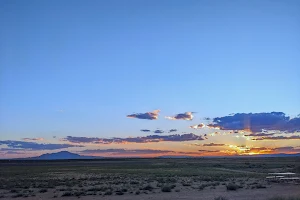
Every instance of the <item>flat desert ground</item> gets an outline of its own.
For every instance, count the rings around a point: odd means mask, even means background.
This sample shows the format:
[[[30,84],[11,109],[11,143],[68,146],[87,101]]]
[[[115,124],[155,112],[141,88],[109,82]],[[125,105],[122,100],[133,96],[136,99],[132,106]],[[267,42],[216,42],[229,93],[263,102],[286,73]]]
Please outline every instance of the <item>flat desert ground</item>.
[[[45,161],[5,160],[0,161],[0,198],[5,199],[79,199],[83,199],[90,200],[94,199],[113,200],[127,200],[160,199],[171,200],[175,199],[198,200],[204,199],[211,200],[239,200],[300,199],[300,182],[267,181],[266,177],[268,173],[277,172],[294,172],[299,173],[300,165],[300,157],[254,158],[256,157],[238,158],[230,158],[215,158],[157,159],[118,159],[84,160]]]

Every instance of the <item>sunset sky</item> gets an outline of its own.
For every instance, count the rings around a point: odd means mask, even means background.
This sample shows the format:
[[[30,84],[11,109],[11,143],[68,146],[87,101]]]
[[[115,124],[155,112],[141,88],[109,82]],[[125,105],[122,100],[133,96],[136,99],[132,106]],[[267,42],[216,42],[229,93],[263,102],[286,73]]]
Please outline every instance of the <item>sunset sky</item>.
[[[21,1],[13,0],[1,0],[0,6],[0,158],[13,158],[37,156],[45,153],[68,151],[82,155],[151,157],[164,155],[207,156],[242,155],[285,153],[300,153],[300,1],[296,0],[235,0],[231,1],[187,0],[142,1],[138,0],[116,1],[46,0],[42,1],[36,0]]]

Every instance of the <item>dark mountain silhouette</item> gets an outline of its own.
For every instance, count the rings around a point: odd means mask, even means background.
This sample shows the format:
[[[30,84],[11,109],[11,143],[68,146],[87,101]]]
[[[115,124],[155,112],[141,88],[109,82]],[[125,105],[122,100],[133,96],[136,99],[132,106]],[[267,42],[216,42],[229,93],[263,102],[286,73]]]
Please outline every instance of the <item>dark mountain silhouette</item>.
[[[23,160],[60,160],[77,159],[100,159],[104,157],[88,156],[84,156],[77,154],[66,151],[60,151],[62,152],[52,153],[43,154],[41,155],[36,157],[24,158],[20,158]]]

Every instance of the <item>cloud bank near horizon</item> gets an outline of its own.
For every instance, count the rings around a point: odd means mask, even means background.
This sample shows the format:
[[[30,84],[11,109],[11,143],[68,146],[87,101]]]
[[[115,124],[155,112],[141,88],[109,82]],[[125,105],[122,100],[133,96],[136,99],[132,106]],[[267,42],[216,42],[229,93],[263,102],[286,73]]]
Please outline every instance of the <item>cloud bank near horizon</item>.
[[[62,140],[67,141],[73,143],[84,143],[105,144],[110,144],[114,143],[118,144],[127,143],[146,143],[163,142],[167,142],[165,141],[172,142],[192,141],[195,140],[203,140],[205,139],[201,136],[196,135],[192,133],[187,133],[189,134],[185,134],[179,135],[181,134],[165,135],[153,135],[138,137],[118,138],[105,138],[91,137],[93,138],[85,137],[80,137],[68,136]]]

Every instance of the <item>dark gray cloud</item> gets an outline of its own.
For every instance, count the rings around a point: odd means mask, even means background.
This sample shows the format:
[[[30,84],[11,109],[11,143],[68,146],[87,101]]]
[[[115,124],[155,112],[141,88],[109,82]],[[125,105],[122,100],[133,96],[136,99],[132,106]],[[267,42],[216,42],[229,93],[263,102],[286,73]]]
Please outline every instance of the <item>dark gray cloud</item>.
[[[177,132],[177,129],[170,129],[168,132],[168,133]]]
[[[275,130],[291,132],[295,131],[300,130],[300,117],[291,119],[290,117],[285,115],[285,113],[281,112],[272,112],[270,113],[239,113],[232,115],[222,117],[218,117],[213,119],[213,124],[209,124],[208,127],[212,127],[219,128],[222,130],[247,130],[253,132],[259,132],[263,129],[268,130]]]
[[[174,153],[174,151],[164,150],[146,149],[87,149],[89,150],[84,150],[80,152],[83,153],[92,154],[99,153],[106,153],[119,155],[124,154],[153,154],[170,153]]]
[[[208,117],[204,117],[203,119],[208,121],[212,119]]]
[[[257,137],[262,136],[260,137],[271,136],[275,134],[275,133],[260,132],[258,133],[253,133],[245,135],[243,136],[250,136]]]
[[[49,150],[62,149],[72,147],[85,147],[81,145],[65,144],[51,144],[39,143],[22,141],[6,140],[4,141],[0,141],[0,145],[6,145],[10,148],[23,149],[29,150],[27,149],[36,150]]]
[[[225,146],[225,144],[211,143],[207,143],[209,144],[203,144],[203,146]]]
[[[22,138],[22,140],[27,141],[42,141],[45,139],[43,138]]]
[[[174,142],[186,141],[201,140],[205,140],[200,136],[190,133],[188,134],[184,134],[180,135],[181,134],[165,135],[151,135],[140,137],[117,138],[97,138],[79,137],[67,136],[64,140],[69,142],[76,143],[92,143],[101,144],[122,143],[146,143],[161,142],[165,141]]]
[[[196,152],[187,152],[177,151],[165,150],[147,149],[88,149],[86,150],[81,151],[78,153],[87,154],[100,154],[121,155],[119,156],[126,155],[131,155],[136,156],[149,155],[158,154],[156,155],[162,154],[166,154],[166,155],[170,154],[175,155],[185,155],[194,156],[198,156],[202,153]],[[213,151],[206,151],[209,152],[215,152]]]
[[[191,115],[195,112],[187,112],[183,113],[177,114],[174,116],[169,116],[165,117],[168,119],[175,120],[191,120],[193,119],[193,115]]]
[[[286,147],[282,147],[274,148],[275,152],[276,151],[284,152],[282,151],[287,152],[295,150],[300,150],[300,149],[296,149],[295,147],[289,146],[284,146]]]
[[[129,115],[126,116],[129,118],[145,119],[152,120],[157,120],[158,118],[158,117],[160,110],[153,110],[155,111],[144,113],[137,113]]]
[[[142,129],[139,131],[144,132],[150,132],[152,130],[146,129]]]
[[[154,133],[158,134],[165,133],[163,132],[165,131],[161,130],[158,129],[154,131]]]
[[[217,150],[198,150],[200,152],[207,153],[211,153],[220,152]]]
[[[288,136],[290,137],[282,136],[266,137],[251,138],[253,139],[251,140],[296,140],[300,139],[300,136],[296,135],[292,136]]]

